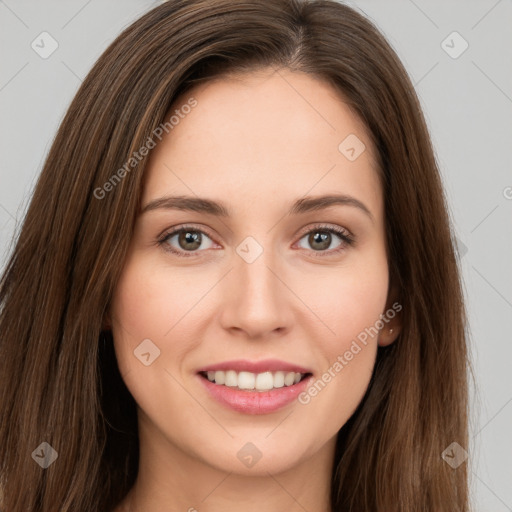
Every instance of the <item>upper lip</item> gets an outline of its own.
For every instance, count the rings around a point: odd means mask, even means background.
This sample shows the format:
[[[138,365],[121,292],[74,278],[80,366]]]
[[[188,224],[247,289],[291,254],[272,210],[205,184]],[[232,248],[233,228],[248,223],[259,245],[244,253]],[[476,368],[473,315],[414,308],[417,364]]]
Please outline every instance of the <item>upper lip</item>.
[[[236,360],[226,361],[202,367],[198,372],[217,371],[222,371],[233,370],[237,372],[245,371],[258,374],[257,373],[281,371],[301,373],[313,373],[308,369],[299,365],[276,359],[267,359],[262,361]]]

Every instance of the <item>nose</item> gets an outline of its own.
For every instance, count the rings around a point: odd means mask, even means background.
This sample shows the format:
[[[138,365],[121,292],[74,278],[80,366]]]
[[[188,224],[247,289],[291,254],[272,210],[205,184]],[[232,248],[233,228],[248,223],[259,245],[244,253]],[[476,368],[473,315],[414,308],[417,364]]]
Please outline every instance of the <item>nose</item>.
[[[292,307],[293,294],[287,286],[285,277],[274,259],[270,257],[270,251],[264,251],[252,264],[235,254],[234,267],[227,277],[222,292],[222,308],[221,319],[223,328],[239,334],[243,333],[247,338],[256,339],[263,339],[278,334],[282,335],[292,324]]]

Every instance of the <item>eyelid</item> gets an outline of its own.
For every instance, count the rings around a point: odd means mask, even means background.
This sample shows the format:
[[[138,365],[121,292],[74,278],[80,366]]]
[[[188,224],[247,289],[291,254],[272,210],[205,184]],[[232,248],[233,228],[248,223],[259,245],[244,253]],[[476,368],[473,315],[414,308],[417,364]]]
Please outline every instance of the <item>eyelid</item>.
[[[166,229],[159,235],[157,237],[158,240],[169,238],[167,237],[175,235],[181,231],[187,230],[201,232],[199,233],[205,234],[214,241],[215,237],[210,233],[209,229],[202,225],[198,225],[191,223],[186,223],[180,224]]]
[[[301,239],[305,235],[310,233],[310,232],[315,230],[322,231],[322,230],[327,231],[331,230],[340,232],[344,234],[348,238],[354,237],[353,236],[350,231],[346,228],[335,224],[323,223],[314,223],[313,225],[309,225],[299,231],[298,235]]]

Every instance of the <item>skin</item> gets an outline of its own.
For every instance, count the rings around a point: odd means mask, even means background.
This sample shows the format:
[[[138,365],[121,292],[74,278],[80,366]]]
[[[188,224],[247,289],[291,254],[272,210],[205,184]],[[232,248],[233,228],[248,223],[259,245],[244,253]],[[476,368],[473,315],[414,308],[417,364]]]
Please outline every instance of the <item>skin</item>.
[[[233,215],[227,219],[205,213],[161,208],[148,211],[138,218],[130,248],[108,315],[121,375],[137,403],[140,444],[140,466],[136,484],[116,511],[196,510],[200,511],[327,511],[336,435],[361,402],[372,375],[378,346],[390,345],[400,332],[399,315],[385,325],[339,373],[306,406],[296,401],[271,414],[251,415],[233,411],[209,397],[196,373],[204,365],[235,359],[259,360],[273,358],[305,366],[318,378],[348,349],[355,338],[376,322],[395,301],[395,288],[390,286],[385,235],[383,194],[378,178],[374,148],[360,119],[348,108],[335,88],[309,75],[282,69],[268,69],[201,84],[175,101],[174,110],[193,96],[198,103],[151,152],[145,177],[141,207],[165,195],[190,195],[224,202]],[[300,197],[347,193],[365,204],[374,220],[355,206],[340,205],[297,215],[286,215],[292,203]],[[158,238],[185,223],[204,231],[201,246],[187,258],[165,251]],[[307,235],[316,223],[347,229],[357,242],[334,254],[344,242],[334,234],[323,250]],[[350,161],[337,148],[348,134],[355,134],[367,147],[355,161]],[[250,264],[235,251],[247,236],[254,237],[264,252]],[[161,354],[147,367],[133,354],[143,339],[151,339]],[[250,468],[241,463],[236,453],[249,441],[261,451],[262,458]],[[165,243],[185,254],[187,245],[176,236]]]

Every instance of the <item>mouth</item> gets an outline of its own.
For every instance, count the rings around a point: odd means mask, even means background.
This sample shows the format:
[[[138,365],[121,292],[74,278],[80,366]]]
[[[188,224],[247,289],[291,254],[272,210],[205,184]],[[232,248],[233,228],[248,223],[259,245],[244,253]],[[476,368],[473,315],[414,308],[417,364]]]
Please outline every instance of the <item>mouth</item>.
[[[220,386],[230,387],[241,391],[254,392],[267,392],[276,389],[292,386],[299,383],[306,378],[312,375],[309,371],[305,373],[288,371],[268,371],[260,373],[256,373],[245,371],[238,372],[234,370],[229,370],[225,371],[221,370],[199,372],[199,374],[210,382]]]
[[[306,389],[313,377],[313,373],[306,368],[281,361],[271,360],[256,362],[238,360],[209,366],[198,371],[197,375],[209,396],[225,407],[235,411],[247,414],[266,414],[274,412],[292,403],[302,391]]]

